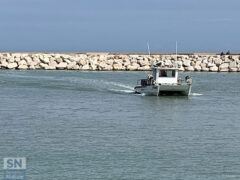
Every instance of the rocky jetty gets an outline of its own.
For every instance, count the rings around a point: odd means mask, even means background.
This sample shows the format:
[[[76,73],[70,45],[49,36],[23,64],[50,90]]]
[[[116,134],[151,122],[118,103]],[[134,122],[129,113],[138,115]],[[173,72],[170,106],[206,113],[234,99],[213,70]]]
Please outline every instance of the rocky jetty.
[[[154,55],[132,54],[121,54],[99,53],[70,54],[52,53],[0,53],[0,69],[7,69],[30,70],[79,70],[102,71],[146,71],[151,70],[151,65],[156,64],[160,62],[165,65],[177,64],[180,70],[185,71],[193,71],[216,72],[240,72],[240,55],[227,55],[205,54],[183,54],[179,55],[167,54]]]

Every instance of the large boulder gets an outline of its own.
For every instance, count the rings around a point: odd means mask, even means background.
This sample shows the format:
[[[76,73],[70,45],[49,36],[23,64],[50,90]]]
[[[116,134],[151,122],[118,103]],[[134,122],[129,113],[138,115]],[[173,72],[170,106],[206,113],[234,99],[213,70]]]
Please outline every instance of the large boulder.
[[[30,64],[29,69],[31,70],[35,70],[37,68],[35,66],[31,66]]]
[[[63,62],[59,63],[56,67],[57,69],[62,70],[67,68],[67,63]]]
[[[73,66],[72,69],[75,70],[79,70],[80,68],[81,67],[77,64]]]
[[[88,62],[84,59],[80,59],[79,62],[79,64],[83,66],[87,64]]]
[[[237,72],[238,70],[238,68],[229,68],[229,71],[232,72]]]
[[[58,65],[56,61],[51,60],[48,65],[54,67],[56,67]]]
[[[32,61],[28,63],[30,64],[29,65],[33,62],[34,63],[39,64],[41,62],[39,58],[38,57],[34,57]]]
[[[26,64],[22,64],[18,66],[18,69],[23,70],[27,70],[28,68],[28,66]]]
[[[222,68],[218,70],[221,72],[229,72],[229,68]]]
[[[81,70],[90,70],[89,64],[87,64],[83,66],[82,65]]]
[[[200,66],[202,62],[200,61],[202,60],[197,60],[195,64],[195,66]]]
[[[209,68],[214,67],[216,65],[212,63],[208,63],[207,66]]]
[[[64,63],[65,62],[68,64],[70,64],[72,61],[68,59],[64,59]]]
[[[189,60],[183,60],[183,66],[185,67],[189,67],[191,65],[191,61]]]
[[[9,63],[7,67],[9,69],[14,69],[18,67],[18,64],[16,63]]]
[[[233,60],[228,56],[226,56],[224,60],[225,63],[228,63]]]
[[[189,67],[185,67],[185,71],[194,71],[194,68],[191,66],[187,66]]]
[[[15,59],[15,63],[16,61],[17,63],[21,61],[21,58],[20,57],[16,57]]]
[[[105,55],[100,55],[99,58],[100,61],[105,61],[107,58],[107,56]]]
[[[78,57],[70,57],[69,60],[70,62],[74,62],[78,61]]]
[[[179,66],[177,67],[182,67],[183,63],[181,60],[178,60],[177,62],[176,60],[176,64]]]
[[[46,70],[56,70],[56,66],[52,66],[48,65],[43,68]]]
[[[148,60],[141,60],[140,59],[139,64],[141,67],[147,66],[151,65],[150,64]]]
[[[8,67],[8,64],[5,60],[1,62],[0,67],[5,69],[6,68]]]
[[[127,66],[126,69],[127,70],[133,71],[138,70],[139,66],[140,68],[139,64],[135,63],[132,64]]]
[[[70,59],[71,57],[71,56],[66,54],[62,54],[61,57],[64,62],[66,59]]]
[[[60,58],[56,58],[56,62],[59,63],[63,62],[62,58],[58,57]]]
[[[106,66],[106,62],[104,61],[100,61],[100,63],[98,65],[98,69],[101,70],[105,68]]]
[[[143,60],[144,58],[144,57],[140,55],[139,57],[138,55],[136,59],[139,60]]]
[[[48,65],[44,63],[40,63],[39,65],[41,69],[46,69],[44,68],[48,67]]]
[[[207,72],[209,71],[209,68],[205,67],[202,67],[202,71]]]
[[[25,62],[29,63],[32,62],[32,58],[29,56],[27,56],[23,58],[27,61]]]
[[[48,64],[49,62],[49,58],[42,55],[40,57],[41,62],[45,64]]]
[[[108,65],[104,66],[102,70],[106,71],[110,71],[114,69],[113,68],[112,65]]]
[[[222,59],[218,58],[219,59],[214,59],[215,66],[216,65],[218,66],[222,64]]]
[[[15,53],[11,55],[15,57],[15,58],[19,58],[23,55],[20,53]]]
[[[122,64],[114,62],[113,65],[113,70],[122,70],[123,69]]]
[[[107,64],[112,66],[114,62],[114,61],[115,60],[111,59],[105,62],[107,63]]]
[[[195,71],[201,71],[201,69],[202,69],[200,65],[196,65],[194,68]]]
[[[21,65],[27,65],[27,62],[24,60],[22,60],[19,62],[18,63],[19,67]]]
[[[229,68],[229,63],[224,63],[219,66],[219,71],[222,72],[227,72]]]
[[[172,64],[171,60],[166,60],[164,63],[165,66],[172,66]]]
[[[14,63],[15,61],[14,57],[10,57],[8,60],[9,63]]]
[[[229,68],[237,68],[237,64],[236,61],[231,61],[229,65]]]
[[[35,66],[39,63],[38,62],[32,61],[33,62],[29,63],[29,66]]]
[[[75,67],[76,69],[76,62],[74,61],[72,62],[71,62],[67,65],[67,69],[70,70],[74,70]]]
[[[124,60],[123,58],[123,64],[126,68],[129,64],[130,66],[130,62],[131,63],[129,59],[125,58]]]
[[[201,68],[206,68],[208,66],[206,65],[208,64],[202,63],[200,64]]]
[[[218,70],[219,70],[217,66],[214,66],[210,67],[209,71],[214,72],[218,72]]]
[[[234,61],[238,61],[239,59],[239,55],[233,55],[232,58]]]
[[[95,64],[91,64],[90,69],[91,70],[95,71],[96,69],[97,71],[97,65]]]
[[[151,70],[151,67],[149,66],[142,66],[144,67],[139,67],[138,70],[141,71],[147,71]]]

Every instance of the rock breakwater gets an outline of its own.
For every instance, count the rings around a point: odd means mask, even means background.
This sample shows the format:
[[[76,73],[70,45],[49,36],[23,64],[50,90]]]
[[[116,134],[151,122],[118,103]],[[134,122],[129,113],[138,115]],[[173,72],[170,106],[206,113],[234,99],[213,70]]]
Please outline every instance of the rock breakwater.
[[[0,53],[0,69],[8,69],[31,70],[79,70],[102,71],[146,71],[151,70],[151,65],[156,64],[160,62],[165,65],[177,64],[181,71],[193,71],[216,72],[240,72],[240,55],[227,55],[203,54],[183,54],[179,55],[165,54],[156,55],[130,54],[121,54],[99,53],[70,54],[52,53]]]

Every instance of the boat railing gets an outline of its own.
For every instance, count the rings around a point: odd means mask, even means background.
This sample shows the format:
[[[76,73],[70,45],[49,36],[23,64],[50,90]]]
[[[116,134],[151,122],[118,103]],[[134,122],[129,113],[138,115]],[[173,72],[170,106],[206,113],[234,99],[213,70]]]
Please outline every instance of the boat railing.
[[[153,84],[152,80],[148,79],[141,79],[137,81],[137,85],[145,86],[149,86]]]
[[[186,76],[185,79],[186,80],[184,80],[180,78],[178,78],[177,83],[180,85],[185,83],[188,84],[192,84],[192,78],[188,76]]]
[[[184,80],[183,80],[180,78],[178,78],[177,83],[179,85],[183,84]]]

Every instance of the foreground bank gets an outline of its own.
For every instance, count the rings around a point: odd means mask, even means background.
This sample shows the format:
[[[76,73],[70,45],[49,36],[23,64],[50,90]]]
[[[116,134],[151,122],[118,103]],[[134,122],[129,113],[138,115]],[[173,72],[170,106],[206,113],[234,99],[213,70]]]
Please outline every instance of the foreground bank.
[[[165,54],[154,55],[132,54],[120,54],[98,53],[86,53],[82,54],[74,53],[70,54],[54,53],[0,53],[0,69],[38,70],[90,70],[109,71],[113,70],[120,71],[147,71],[151,69],[151,65],[161,62],[165,65],[177,64],[181,71],[188,71],[221,72],[240,72],[240,55],[222,55],[224,56],[213,54],[183,54],[179,55]]]

